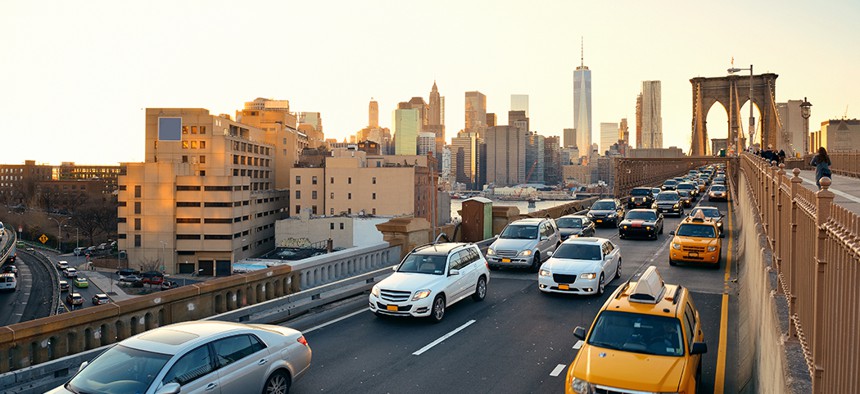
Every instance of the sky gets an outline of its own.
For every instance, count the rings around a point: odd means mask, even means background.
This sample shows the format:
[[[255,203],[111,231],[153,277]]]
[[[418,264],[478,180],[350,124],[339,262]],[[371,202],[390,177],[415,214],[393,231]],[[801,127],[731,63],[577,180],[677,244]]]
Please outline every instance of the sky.
[[[207,108],[214,114],[232,114],[257,97],[289,100],[292,111],[321,112],[326,137],[341,140],[368,125],[367,104],[372,97],[379,102],[380,124],[388,128],[397,103],[419,95],[427,100],[434,80],[446,101],[445,116],[448,141],[464,126],[464,92],[478,90],[487,96],[488,112],[497,113],[500,124],[506,124],[511,94],[529,94],[531,128],[544,136],[561,135],[564,128],[573,128],[573,69],[580,64],[580,39],[584,40],[584,62],[592,71],[593,141],[599,141],[600,123],[628,119],[631,135],[635,134],[635,102],[643,80],[661,80],[664,145],[689,150],[692,115],[692,77],[723,77],[731,65],[778,74],[776,93],[777,102],[807,98],[813,104],[810,130],[815,131],[825,119],[860,118],[860,2],[854,0],[802,1],[578,1],[440,0],[417,2],[387,0],[347,1],[34,1],[0,0],[0,129],[6,145],[1,163],[20,164],[26,159],[53,165],[70,160],[79,164],[112,164],[144,160],[144,108],[173,107]],[[725,110],[710,112],[707,123],[710,138],[725,137],[728,128]]]

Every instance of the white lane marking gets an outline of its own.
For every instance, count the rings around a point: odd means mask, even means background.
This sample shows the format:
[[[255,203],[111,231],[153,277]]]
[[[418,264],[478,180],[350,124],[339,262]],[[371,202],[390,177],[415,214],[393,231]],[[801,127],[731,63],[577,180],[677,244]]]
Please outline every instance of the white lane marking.
[[[578,350],[582,347],[583,343],[583,341],[582,340],[578,340],[573,346],[573,349]]]
[[[352,313],[333,320],[306,330],[303,330],[302,333],[305,334],[338,322],[359,314],[368,310],[369,309],[363,309]]]
[[[558,377],[561,373],[566,367],[566,365],[564,364],[558,364],[553,370],[550,374],[550,376],[554,377]]]
[[[476,320],[471,320],[445,335],[434,341],[422,348],[412,354],[416,356],[420,355],[429,350],[440,343],[464,329],[472,324],[476,322]]]
[[[851,195],[831,187],[828,190],[840,196],[855,202],[860,203],[860,198]],[[803,177],[800,178],[804,180],[804,181],[812,185],[816,185],[814,179],[810,179]]]

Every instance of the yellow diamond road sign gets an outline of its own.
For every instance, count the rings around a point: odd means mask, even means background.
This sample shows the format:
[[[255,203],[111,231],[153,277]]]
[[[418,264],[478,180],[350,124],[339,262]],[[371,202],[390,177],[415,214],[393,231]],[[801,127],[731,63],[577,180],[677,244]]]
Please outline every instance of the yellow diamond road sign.
[[[44,244],[48,241],[48,237],[44,234],[42,234],[38,239],[40,242]]]

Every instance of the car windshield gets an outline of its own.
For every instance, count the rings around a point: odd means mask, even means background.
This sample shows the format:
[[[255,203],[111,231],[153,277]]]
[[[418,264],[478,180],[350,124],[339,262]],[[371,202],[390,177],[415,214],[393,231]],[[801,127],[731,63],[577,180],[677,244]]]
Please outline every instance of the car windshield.
[[[632,189],[631,194],[633,196],[647,196],[651,194],[650,189]]]
[[[682,197],[689,197],[690,195],[689,191],[687,190],[678,190],[678,194]]]
[[[562,217],[556,221],[558,228],[582,228],[583,224],[581,218],[566,218]]]
[[[418,273],[440,275],[444,274],[447,256],[443,255],[435,255],[412,253],[407,256],[399,267],[397,271],[407,273]]]
[[[70,381],[64,386],[71,391],[77,393],[111,393],[115,392],[132,393],[145,393],[149,387],[171,356],[169,355],[134,349],[122,345],[118,345],[109,349],[97,357]]]
[[[605,311],[600,314],[588,339],[588,345],[629,352],[666,356],[684,356],[683,336],[678,319],[667,317],[611,311]]]
[[[608,201],[597,201],[599,202],[595,202],[591,208],[591,210],[616,210],[614,202]]]
[[[677,181],[675,180],[667,180],[662,184],[667,185],[676,185],[677,183]]]
[[[499,238],[504,239],[535,239],[538,233],[537,226],[514,225],[510,225],[505,228],[500,235]]]
[[[625,218],[628,220],[643,220],[652,221],[657,219],[656,213],[652,211],[630,211]]]
[[[599,245],[595,244],[569,243],[562,243],[557,249],[553,255],[554,258],[574,259],[585,260],[593,260],[597,261],[601,260],[601,249]]]
[[[688,183],[682,183],[677,186],[679,190],[680,189],[693,189],[694,187],[692,184]]]
[[[715,185],[711,187],[711,191],[719,191],[721,192],[726,190],[725,186],[719,185]]]
[[[696,216],[700,211],[705,217],[712,218],[717,218],[721,216],[721,214],[718,209],[707,209],[695,208],[690,214],[690,216]]]
[[[657,195],[656,200],[659,201],[678,201],[680,196],[676,193],[662,193]]]
[[[698,237],[711,238],[715,238],[716,236],[715,230],[713,226],[708,225],[690,224],[683,224],[677,229],[676,235],[681,236]]]

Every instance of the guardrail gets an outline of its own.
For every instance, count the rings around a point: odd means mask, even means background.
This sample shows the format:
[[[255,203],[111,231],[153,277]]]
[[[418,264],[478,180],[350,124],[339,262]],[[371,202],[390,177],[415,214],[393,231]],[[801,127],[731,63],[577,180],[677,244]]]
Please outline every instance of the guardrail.
[[[53,263],[39,251],[34,251],[30,252],[25,250],[21,252],[30,256],[46,268],[50,277],[50,283],[52,287],[52,301],[50,314],[53,315],[57,314],[60,300],[59,279],[59,275]],[[34,281],[34,285],[43,285],[41,284],[36,284]]]
[[[787,176],[784,164],[777,167],[756,156],[744,154],[741,159],[741,167],[753,196],[760,209],[760,219],[774,256],[771,268],[776,270],[780,289],[789,306],[787,321],[782,323],[789,325],[789,341],[796,341],[800,343],[815,393],[860,392],[860,374],[856,373],[860,360],[860,342],[851,339],[860,327],[857,312],[860,308],[860,293],[857,289],[860,272],[860,217],[841,206],[833,204],[834,193],[828,190],[831,182],[828,177],[821,180],[822,189],[816,192],[803,187],[799,169],[792,170],[794,176]]]

